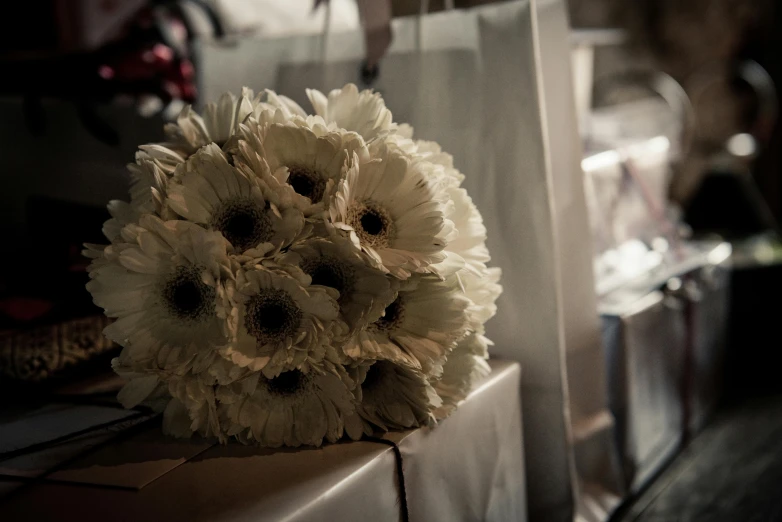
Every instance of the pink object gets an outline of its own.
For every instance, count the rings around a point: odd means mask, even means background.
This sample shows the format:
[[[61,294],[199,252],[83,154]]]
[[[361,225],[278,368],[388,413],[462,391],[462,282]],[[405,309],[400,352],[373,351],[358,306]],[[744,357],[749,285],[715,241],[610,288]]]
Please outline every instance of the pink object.
[[[114,69],[111,66],[103,65],[98,68],[98,73],[101,78],[108,80],[112,79],[115,75]]]

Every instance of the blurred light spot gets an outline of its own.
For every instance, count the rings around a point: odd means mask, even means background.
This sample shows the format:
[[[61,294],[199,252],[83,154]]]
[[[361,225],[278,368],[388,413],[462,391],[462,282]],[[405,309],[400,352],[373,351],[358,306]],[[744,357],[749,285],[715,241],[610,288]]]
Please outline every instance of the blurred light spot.
[[[728,243],[722,243],[715,248],[707,255],[707,259],[709,263],[716,265],[720,264],[726,260],[730,257],[732,252],[732,246]]]
[[[775,262],[775,251],[773,247],[769,244],[764,242],[760,244],[755,248],[753,253],[757,261],[764,264],[769,264]]]
[[[173,99],[165,108],[162,115],[164,120],[169,121],[174,121],[184,108],[187,104],[185,102],[179,99]]]
[[[100,77],[106,80],[110,80],[114,77],[115,73],[113,68],[107,65],[103,65],[98,68],[98,73]]]
[[[593,155],[583,159],[581,163],[582,169],[586,172],[592,172],[606,167],[615,165],[619,163],[621,158],[618,152],[612,150]]]
[[[745,157],[754,155],[757,149],[756,142],[753,136],[747,133],[740,133],[735,135],[734,135],[727,141],[726,146],[727,150],[732,154],[739,157]]]
[[[174,55],[173,50],[169,47],[165,45],[161,44],[155,44],[152,51],[155,57],[162,62],[167,63],[173,60]]]
[[[648,154],[657,154],[665,152],[670,148],[670,142],[666,136],[658,136],[648,140],[630,145],[616,150],[611,150],[592,155],[583,159],[581,163],[582,170],[587,173],[595,171],[618,164],[625,158],[632,158],[636,159],[644,156]]]
[[[666,136],[657,136],[642,143],[634,144],[627,147],[627,151],[630,156],[637,156],[650,153],[661,153],[667,151],[670,146],[670,142]]]
[[[137,106],[138,113],[143,117],[151,117],[160,112],[163,108],[163,102],[159,97],[152,95],[140,96]]]
[[[658,252],[667,252],[669,248],[669,242],[664,238],[660,237],[656,237],[651,241],[651,245],[654,250]]]

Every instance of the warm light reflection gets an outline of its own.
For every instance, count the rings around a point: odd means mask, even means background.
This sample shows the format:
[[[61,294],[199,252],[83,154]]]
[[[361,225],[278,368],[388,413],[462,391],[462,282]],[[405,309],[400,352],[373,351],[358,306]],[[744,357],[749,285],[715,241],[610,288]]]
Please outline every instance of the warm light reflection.
[[[670,146],[670,142],[666,136],[658,136],[643,142],[629,145],[618,150],[612,150],[603,152],[589,156],[583,159],[581,163],[582,169],[586,172],[592,172],[607,167],[618,164],[625,158],[636,159],[645,155],[659,153],[667,151]]]
[[[733,135],[727,142],[726,145],[727,150],[732,154],[739,157],[746,157],[754,155],[757,149],[756,141],[754,137],[747,133],[741,133]]]
[[[654,251],[665,253],[669,250],[669,243],[666,238],[661,237],[657,237],[651,240],[651,245]]]
[[[728,243],[722,243],[708,253],[707,258],[708,262],[712,264],[716,265],[720,264],[726,260],[730,257],[732,252],[732,246]]]

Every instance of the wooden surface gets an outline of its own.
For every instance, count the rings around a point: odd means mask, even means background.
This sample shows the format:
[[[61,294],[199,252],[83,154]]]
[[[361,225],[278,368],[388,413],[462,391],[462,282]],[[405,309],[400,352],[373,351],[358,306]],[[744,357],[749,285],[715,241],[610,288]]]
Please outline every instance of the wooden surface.
[[[638,498],[615,515],[614,522],[770,522],[782,520],[782,394],[758,398],[747,399],[725,408],[702,434],[698,436]]]

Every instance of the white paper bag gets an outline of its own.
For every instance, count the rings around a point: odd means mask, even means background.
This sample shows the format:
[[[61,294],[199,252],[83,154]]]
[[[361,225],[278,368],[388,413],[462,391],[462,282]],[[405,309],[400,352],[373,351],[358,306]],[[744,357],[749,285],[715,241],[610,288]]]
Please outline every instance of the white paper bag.
[[[437,141],[466,175],[464,185],[484,216],[493,265],[502,267],[504,292],[498,303],[499,314],[487,326],[495,356],[521,361],[524,369],[522,397],[528,491],[531,520],[573,520],[579,484],[589,484],[589,491],[610,491],[617,482],[612,466],[611,417],[606,407],[605,382],[591,264],[592,250],[580,168],[580,153],[570,79],[566,11],[562,0],[531,2],[525,0],[393,20],[393,43],[380,64],[379,77],[372,87],[382,93],[397,122],[411,123],[417,138]],[[351,81],[360,85],[360,65],[364,57],[363,34],[359,30],[321,35],[242,41],[238,49],[204,48],[206,99],[214,98],[223,90],[237,91],[242,86],[273,89],[308,107],[304,89],[309,87],[327,91]],[[588,505],[606,504],[604,497]]]

